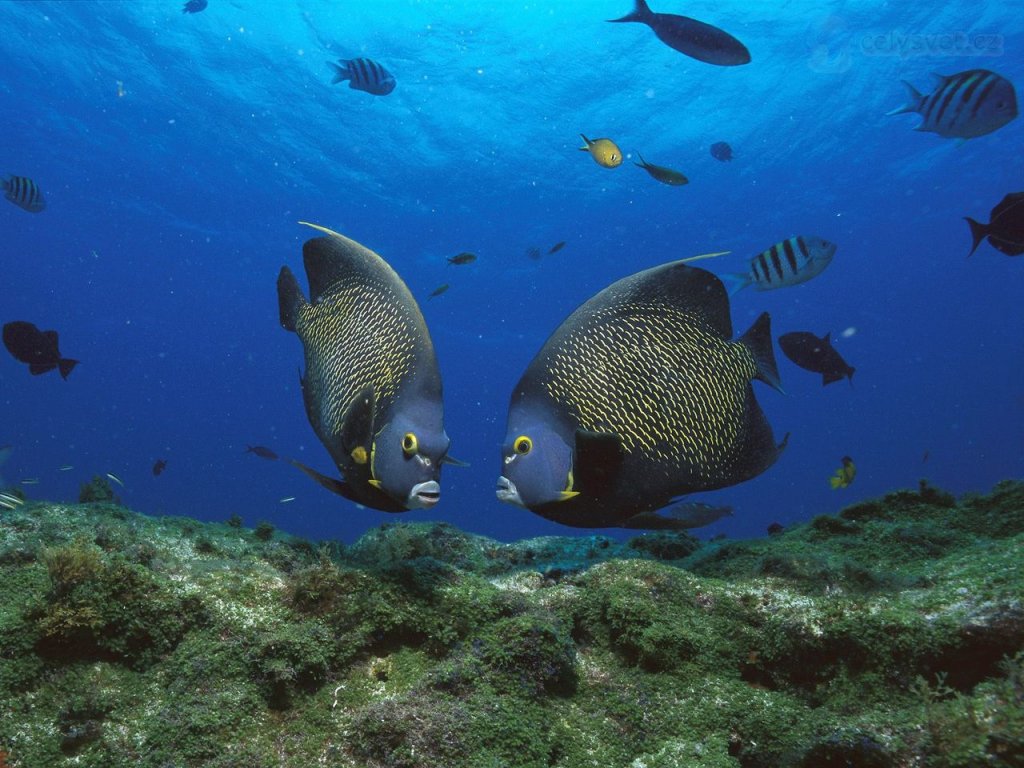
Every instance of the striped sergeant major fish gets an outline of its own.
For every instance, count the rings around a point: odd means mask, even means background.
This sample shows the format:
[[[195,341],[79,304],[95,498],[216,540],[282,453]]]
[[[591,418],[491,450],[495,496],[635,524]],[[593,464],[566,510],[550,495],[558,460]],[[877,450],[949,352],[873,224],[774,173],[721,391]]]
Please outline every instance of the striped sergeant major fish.
[[[339,60],[338,64],[328,63],[336,71],[332,81],[333,85],[348,79],[350,88],[381,96],[390,94],[396,86],[395,78],[382,65],[368,58],[357,58],[349,60]]]
[[[33,213],[37,213],[45,209],[45,202],[42,194],[35,182],[26,177],[12,175],[3,180],[3,187],[6,199],[27,211]]]
[[[751,284],[761,291],[791,286],[804,282],[820,274],[830,263],[836,251],[836,245],[819,237],[795,236],[774,245],[752,258],[749,272],[723,275],[722,279],[731,295]]]
[[[975,69],[948,76],[935,74],[939,81],[938,87],[928,95],[920,94],[910,82],[903,81],[908,90],[908,103],[886,114],[891,115],[912,112],[920,113],[924,119],[914,130],[934,133],[946,138],[968,139],[986,135],[1009,123],[1018,115],[1017,99],[1012,82],[989,70]]]

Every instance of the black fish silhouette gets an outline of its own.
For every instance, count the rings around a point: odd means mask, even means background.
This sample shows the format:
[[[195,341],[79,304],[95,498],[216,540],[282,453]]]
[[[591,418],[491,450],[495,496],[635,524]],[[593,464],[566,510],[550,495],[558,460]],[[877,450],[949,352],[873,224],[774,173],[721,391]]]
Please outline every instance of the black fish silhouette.
[[[809,332],[791,332],[778,337],[779,345],[786,357],[800,367],[812,372],[822,374],[822,386],[847,378],[851,380],[855,371],[832,346],[829,333],[820,338]]]
[[[1010,193],[991,211],[990,221],[987,225],[976,221],[969,217],[964,217],[970,227],[973,240],[973,245],[969,256],[973,254],[982,241],[987,237],[990,244],[998,250],[1009,256],[1016,256],[1024,254],[1024,192]]]
[[[21,321],[14,321],[3,325],[3,343],[14,358],[29,365],[29,370],[32,375],[38,375],[57,368],[65,381],[79,361],[61,357],[58,346],[58,333],[52,330],[41,331],[32,323]]]
[[[637,22],[647,24],[661,41],[670,47],[686,55],[703,62],[721,66],[733,66],[746,64],[751,61],[750,53],[741,42],[721,29],[694,19],[677,15],[651,12],[645,0],[635,0],[635,7],[633,12],[619,19],[608,20],[614,22]]]

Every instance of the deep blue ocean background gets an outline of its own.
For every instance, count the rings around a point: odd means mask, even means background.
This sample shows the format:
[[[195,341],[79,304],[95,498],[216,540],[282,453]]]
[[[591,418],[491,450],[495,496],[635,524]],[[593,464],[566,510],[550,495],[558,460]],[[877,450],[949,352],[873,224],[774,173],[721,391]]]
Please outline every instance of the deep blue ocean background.
[[[859,0],[653,2],[653,10],[685,14],[719,25],[746,43],[754,62],[734,69],[705,65],[665,47],[645,25],[604,23],[631,11],[631,0],[368,2],[210,0],[205,12],[184,16],[177,1],[77,2],[0,2],[0,173],[31,176],[45,193],[48,208],[34,216],[0,199],[3,260],[0,321],[25,320],[59,331],[63,355],[82,360],[67,382],[54,373],[36,378],[4,352],[0,356],[0,442],[14,447],[1,473],[35,498],[72,501],[93,474],[115,473],[122,502],[139,511],[222,521],[233,513],[308,537],[350,540],[383,521],[439,520],[501,539],[576,532],[494,499],[508,399],[524,368],[551,332],[578,305],[619,277],[673,259],[723,249],[733,254],[698,264],[720,273],[743,271],[754,254],[794,234],[817,235],[839,244],[832,266],[807,284],[773,292],[741,291],[731,305],[737,335],[767,309],[775,336],[790,331],[832,332],[836,347],[857,370],[853,382],[828,385],[778,355],[785,396],[755,382],[756,393],[778,436],[791,432],[789,447],[775,466],[751,482],[694,498],[734,506],[736,515],[697,533],[758,536],[770,522],[793,523],[926,479],[958,494],[1024,473],[1024,258],[1011,259],[984,243],[972,258],[965,215],[984,221],[1005,194],[1023,190],[1024,119],[965,144],[914,131],[918,115],[884,116],[905,101],[904,78],[928,93],[939,74],[987,67],[1024,86],[1024,15],[1020,1],[931,5]],[[298,386],[301,342],[279,326],[275,278],[284,263],[301,274],[301,242],[314,235],[299,219],[336,229],[375,250],[393,265],[422,303],[442,368],[450,452],[472,466],[444,469],[440,506],[399,516],[363,509],[330,494],[287,465],[244,454],[246,444],[262,444],[333,474],[334,466],[307,423]],[[396,75],[397,89],[383,98],[331,84],[329,60],[372,57]],[[577,150],[580,134],[612,137],[633,158],[608,171]],[[664,187],[632,164],[636,153],[689,175],[688,187]],[[834,492],[827,481],[847,454],[859,469],[852,487]],[[716,140],[731,143],[736,160],[721,164],[708,153]],[[480,256],[474,265],[449,268],[444,259],[463,250]],[[565,240],[564,250],[537,261],[525,254]],[[427,302],[430,291],[447,281],[450,291]],[[150,472],[158,457],[169,462],[161,477]]]

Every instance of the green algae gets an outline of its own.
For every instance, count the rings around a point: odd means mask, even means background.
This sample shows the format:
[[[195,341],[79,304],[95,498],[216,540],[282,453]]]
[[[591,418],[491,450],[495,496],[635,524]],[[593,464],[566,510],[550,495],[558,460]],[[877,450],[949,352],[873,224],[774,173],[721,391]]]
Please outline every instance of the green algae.
[[[367,766],[374,768],[496,767],[751,768],[774,766],[1022,765],[1024,756],[1024,485],[1007,481],[988,494],[955,498],[924,483],[759,540],[702,542],[684,534],[650,533],[622,543],[602,536],[539,539],[505,544],[463,533],[449,525],[388,523],[349,547],[329,542],[317,545],[271,530],[136,515],[105,498],[75,506],[29,503],[0,516],[0,570],[6,594],[0,605],[0,745],[12,767]]]

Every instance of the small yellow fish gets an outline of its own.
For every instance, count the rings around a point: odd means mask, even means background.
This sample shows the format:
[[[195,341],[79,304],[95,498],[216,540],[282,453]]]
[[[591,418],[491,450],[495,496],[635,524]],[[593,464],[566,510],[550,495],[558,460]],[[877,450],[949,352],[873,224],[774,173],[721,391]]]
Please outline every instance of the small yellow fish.
[[[581,151],[588,151],[596,163],[601,166],[607,168],[614,168],[622,164],[623,157],[622,153],[618,146],[610,139],[606,138],[599,138],[592,141],[582,134],[579,134],[585,143],[584,147],[579,148]]]
[[[855,478],[856,472],[856,468],[852,459],[849,456],[845,456],[841,459],[842,465],[829,480],[832,490],[849,487]]]

